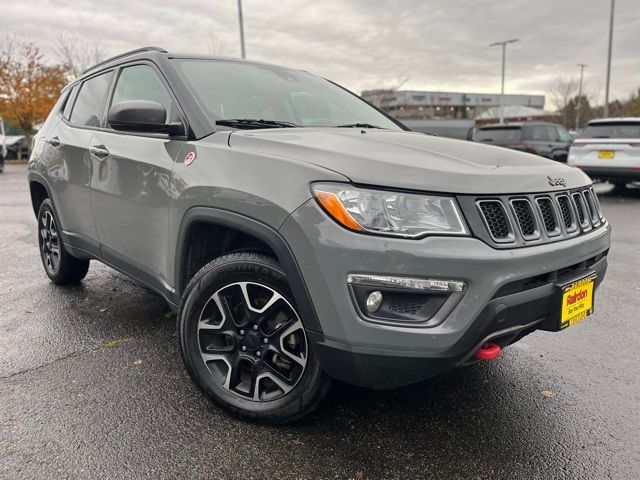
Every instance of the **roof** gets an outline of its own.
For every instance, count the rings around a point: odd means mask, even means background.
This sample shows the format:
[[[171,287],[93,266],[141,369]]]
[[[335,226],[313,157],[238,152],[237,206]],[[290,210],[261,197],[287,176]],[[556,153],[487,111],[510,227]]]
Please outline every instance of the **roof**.
[[[504,118],[530,118],[543,117],[556,116],[560,114],[555,112],[551,112],[541,109],[517,105],[509,105],[504,107]],[[500,118],[500,107],[493,107],[484,112],[476,117],[476,120],[487,120]]]
[[[589,121],[588,124],[604,123],[617,122],[640,122],[640,117],[613,117],[611,118],[606,118],[594,119]]]
[[[537,121],[527,121],[525,122],[520,122],[498,123],[493,123],[484,125],[478,128],[481,129],[506,128],[520,128],[524,125],[557,125],[553,122]]]
[[[73,83],[91,73],[97,70],[110,67],[112,64],[116,64],[120,61],[125,60],[129,57],[158,55],[162,55],[168,58],[191,59],[216,60],[223,61],[229,61],[259,65],[263,65],[291,70],[291,68],[276,65],[263,62],[232,57],[215,56],[199,54],[177,54],[171,53],[161,47],[149,46],[125,52],[109,58],[90,67],[83,71],[81,75],[71,83]]]

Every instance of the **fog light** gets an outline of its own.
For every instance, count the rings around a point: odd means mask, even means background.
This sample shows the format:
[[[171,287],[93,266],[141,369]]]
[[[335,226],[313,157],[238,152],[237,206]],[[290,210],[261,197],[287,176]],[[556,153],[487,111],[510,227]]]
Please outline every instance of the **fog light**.
[[[377,311],[380,307],[382,303],[383,297],[381,291],[375,291],[370,293],[366,301],[366,308],[369,313],[373,313]]]

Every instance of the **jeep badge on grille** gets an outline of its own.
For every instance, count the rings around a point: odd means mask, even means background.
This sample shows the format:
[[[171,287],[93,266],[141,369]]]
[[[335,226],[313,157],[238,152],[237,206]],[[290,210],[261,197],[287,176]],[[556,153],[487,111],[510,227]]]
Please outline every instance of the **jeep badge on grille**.
[[[554,177],[548,176],[548,181],[551,186],[561,186],[565,187],[566,186],[566,182],[564,178],[560,177]]]

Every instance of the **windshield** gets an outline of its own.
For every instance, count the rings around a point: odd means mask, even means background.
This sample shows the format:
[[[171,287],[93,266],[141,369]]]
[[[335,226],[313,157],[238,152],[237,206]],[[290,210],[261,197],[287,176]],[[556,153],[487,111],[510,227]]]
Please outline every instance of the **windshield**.
[[[505,144],[520,141],[521,133],[521,127],[499,127],[497,128],[486,128],[477,130],[474,139],[475,141],[500,144]]]
[[[212,122],[233,119],[250,119],[283,122],[297,126],[327,126],[368,125],[387,129],[402,130],[399,126],[356,96],[328,81],[302,71],[266,65],[217,60],[177,59],[176,64]],[[241,124],[235,126],[242,128]]]
[[[601,138],[624,139],[640,139],[640,122],[628,122],[616,122],[598,123],[587,125],[578,138]]]

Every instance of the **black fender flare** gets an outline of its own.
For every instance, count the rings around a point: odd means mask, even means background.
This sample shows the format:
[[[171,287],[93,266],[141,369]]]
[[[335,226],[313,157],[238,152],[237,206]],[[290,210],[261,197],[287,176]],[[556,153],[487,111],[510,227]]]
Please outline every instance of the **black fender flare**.
[[[50,200],[55,206],[54,199],[52,196],[51,190],[44,176],[36,172],[32,171],[27,174],[29,188],[29,192],[31,196],[31,184],[36,183],[40,184],[46,191],[47,195]],[[34,215],[37,216],[38,212],[34,210]]]
[[[293,252],[278,231],[254,219],[235,213],[210,207],[193,207],[186,211],[181,221],[176,244],[175,267],[175,286],[177,299],[181,297],[183,291],[186,287],[184,280],[188,248],[187,241],[191,227],[196,223],[209,223],[235,229],[252,236],[267,244],[276,255],[287,276],[292,293],[306,328],[314,332],[323,333],[308,290]]]

